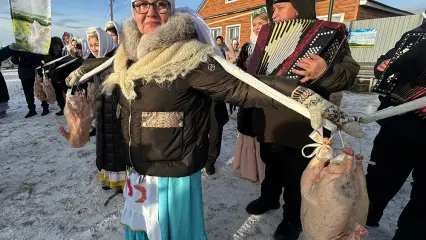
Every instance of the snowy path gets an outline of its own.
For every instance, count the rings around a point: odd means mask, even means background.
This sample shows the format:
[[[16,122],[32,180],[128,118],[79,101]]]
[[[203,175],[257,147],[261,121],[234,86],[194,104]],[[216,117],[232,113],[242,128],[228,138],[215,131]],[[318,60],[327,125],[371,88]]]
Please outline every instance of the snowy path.
[[[59,108],[55,105],[51,106],[52,113],[44,117],[38,116],[28,119],[24,119],[27,109],[21,85],[15,71],[4,71],[4,75],[7,81],[11,98],[8,117],[0,120],[0,239],[122,239],[122,232],[119,220],[123,201],[123,196],[117,196],[104,208],[104,202],[113,193],[101,190],[96,178],[95,155],[95,145],[93,141],[83,149],[70,149],[57,131],[59,125],[65,123],[64,118],[53,115]],[[276,227],[282,219],[282,210],[271,212],[259,217],[249,216],[245,211],[245,206],[259,195],[260,185],[240,178],[238,173],[234,172],[227,163],[232,156],[236,135],[236,122],[232,119],[225,128],[222,152],[217,164],[219,173],[211,177],[203,175],[203,180],[206,227],[209,239],[271,239]],[[387,209],[380,229],[372,229],[368,239],[391,239],[396,226],[397,218],[408,200],[411,187],[408,180],[403,188]],[[364,95],[345,94],[343,108],[356,114],[374,111],[378,103],[376,95]],[[364,145],[366,152],[370,152],[373,140],[378,130],[378,125],[371,125],[366,129],[368,137]],[[40,103],[36,103],[39,113],[41,113]]]

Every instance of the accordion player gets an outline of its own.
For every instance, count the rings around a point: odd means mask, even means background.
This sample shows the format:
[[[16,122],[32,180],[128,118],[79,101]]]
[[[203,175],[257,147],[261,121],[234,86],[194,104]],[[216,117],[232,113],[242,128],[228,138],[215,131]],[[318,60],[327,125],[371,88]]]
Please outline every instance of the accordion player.
[[[338,54],[343,50],[342,46],[347,42],[344,24],[319,20],[299,18],[295,19],[272,23],[263,26],[258,38],[248,69],[248,73],[260,75],[273,75],[299,80],[303,77],[293,73],[293,69],[301,70],[297,65],[303,58],[309,58],[310,53],[318,55],[326,61],[328,68],[332,68],[334,63],[342,60],[342,54]],[[309,86],[313,81],[311,80],[304,85]]]
[[[388,65],[373,88],[373,90],[381,95],[382,100],[386,101],[388,105],[395,106],[426,96],[426,33],[422,32],[410,32],[405,34],[402,38],[399,46],[396,50]]]

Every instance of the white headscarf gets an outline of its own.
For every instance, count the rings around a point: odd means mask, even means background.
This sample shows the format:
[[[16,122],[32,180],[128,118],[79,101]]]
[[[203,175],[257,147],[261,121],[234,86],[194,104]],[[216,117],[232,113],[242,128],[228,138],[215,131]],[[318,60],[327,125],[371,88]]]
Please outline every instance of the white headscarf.
[[[77,41],[81,44],[82,50],[82,58],[84,59],[86,59],[90,56],[91,52],[90,47],[87,40],[83,38],[81,38]]]
[[[118,44],[120,44],[120,35],[122,31],[122,26],[118,23],[114,21],[109,21],[105,23],[105,31],[109,28],[115,27],[114,28],[117,30]]]
[[[90,27],[92,28],[88,28],[86,32],[87,36],[87,39],[89,39],[89,33],[91,33],[96,32],[99,42],[99,55],[96,57],[99,58],[107,56],[105,55],[107,54],[116,48],[116,45],[111,36],[109,35],[103,30],[99,27]]]

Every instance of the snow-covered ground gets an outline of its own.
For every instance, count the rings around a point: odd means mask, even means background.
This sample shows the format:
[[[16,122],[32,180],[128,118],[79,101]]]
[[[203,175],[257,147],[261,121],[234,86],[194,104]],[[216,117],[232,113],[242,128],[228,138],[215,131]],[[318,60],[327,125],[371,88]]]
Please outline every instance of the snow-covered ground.
[[[11,98],[8,116],[0,121],[0,239],[122,239],[122,232],[119,220],[123,202],[123,196],[117,196],[105,207],[104,202],[113,192],[101,190],[96,177],[97,170],[95,166],[95,145],[93,141],[82,149],[71,149],[57,131],[58,127],[65,122],[64,118],[55,116],[54,112],[59,110],[56,104],[51,107],[52,113],[44,117],[38,116],[28,119],[24,119],[27,109],[21,84],[15,71],[4,71]],[[209,239],[272,239],[272,235],[282,218],[282,210],[273,211],[262,216],[249,216],[244,209],[248,203],[258,197],[260,192],[260,184],[241,179],[238,172],[234,172],[230,165],[237,133],[235,115],[225,128],[221,155],[217,163],[218,173],[213,176],[203,175],[203,194],[205,206],[205,224]],[[384,240],[391,239],[396,228],[397,218],[408,200],[411,187],[408,180],[395,199],[389,204],[379,229],[370,229],[370,235],[364,239],[375,239]],[[357,114],[363,114],[374,111],[378,104],[377,97],[372,94],[361,94],[345,93],[342,106],[345,111]],[[374,138],[380,126],[374,124],[366,127],[367,137],[364,142],[365,155],[369,157]],[[346,137],[352,146],[356,147],[357,142],[352,142]],[[36,109],[41,113],[40,102]]]

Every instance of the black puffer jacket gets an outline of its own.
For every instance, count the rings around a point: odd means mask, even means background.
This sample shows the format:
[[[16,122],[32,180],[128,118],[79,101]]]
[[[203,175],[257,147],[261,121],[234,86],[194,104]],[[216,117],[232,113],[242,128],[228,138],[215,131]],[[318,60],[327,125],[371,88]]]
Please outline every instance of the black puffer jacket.
[[[208,133],[210,122],[210,116],[211,106],[210,95],[213,100],[229,102],[235,105],[251,107],[267,107],[271,108],[282,107],[278,103],[230,75],[213,59],[207,63],[203,63],[195,70],[185,78],[178,79],[173,83],[165,87],[154,84],[144,84],[140,82],[135,82],[136,100],[130,102],[121,94],[120,98],[121,112],[121,122],[124,139],[122,151],[128,164],[134,167],[139,174],[164,177],[181,177],[191,175],[204,167],[207,161],[208,145]],[[264,82],[288,94],[297,86],[284,84],[283,81],[278,81],[273,77],[263,77]]]
[[[96,155],[96,164],[99,171],[104,170],[112,172],[124,172],[126,167],[122,152],[122,137],[120,113],[118,94],[119,89],[117,87],[111,96],[107,96],[103,94],[99,94],[96,101]],[[111,72],[111,68],[95,77],[102,82]]]
[[[421,119],[415,112],[410,112],[405,114],[393,117],[378,121],[379,124],[384,128],[388,129],[392,129],[393,133],[401,139],[408,141],[424,141],[424,137],[426,134],[426,121]],[[375,68],[375,75],[378,79],[383,74],[376,69],[384,60],[391,59],[394,55],[401,44],[401,40],[403,39],[407,33],[422,33],[426,32],[426,23],[423,23],[421,26],[406,33],[402,36],[400,41],[396,43],[394,48],[390,49],[386,54],[381,56],[377,61]],[[384,109],[394,105],[388,99],[383,97],[379,97],[381,104],[378,110]],[[408,52],[412,55],[419,54],[425,54],[420,51],[416,52],[410,52]],[[405,61],[401,64],[405,64],[408,62],[413,62],[409,60],[406,61],[402,60]],[[419,58],[415,56],[408,56],[413,57]],[[408,68],[404,70],[410,70]]]
[[[18,64],[18,73],[19,77],[21,80],[25,79],[29,79],[34,80],[35,78],[35,69],[40,66],[42,65],[42,61],[45,61],[48,57],[47,55],[43,55],[27,52],[20,52],[16,51],[16,52],[12,58],[12,62],[15,64]]]

